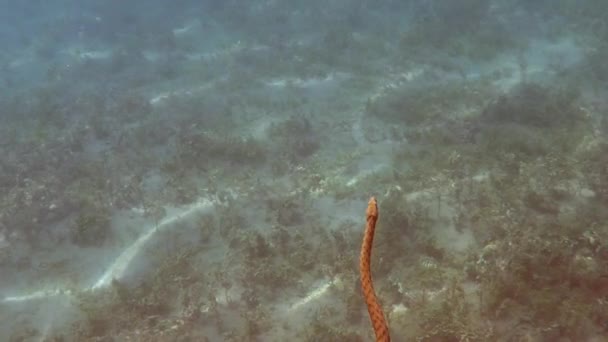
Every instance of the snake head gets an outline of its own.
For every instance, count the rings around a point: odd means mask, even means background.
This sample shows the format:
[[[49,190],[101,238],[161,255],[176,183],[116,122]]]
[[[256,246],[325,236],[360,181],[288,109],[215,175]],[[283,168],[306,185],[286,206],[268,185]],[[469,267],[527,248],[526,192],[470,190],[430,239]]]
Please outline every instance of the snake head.
[[[369,217],[377,218],[378,216],[378,212],[377,201],[375,197],[373,196],[369,199],[368,206],[366,211],[366,215],[369,219]]]

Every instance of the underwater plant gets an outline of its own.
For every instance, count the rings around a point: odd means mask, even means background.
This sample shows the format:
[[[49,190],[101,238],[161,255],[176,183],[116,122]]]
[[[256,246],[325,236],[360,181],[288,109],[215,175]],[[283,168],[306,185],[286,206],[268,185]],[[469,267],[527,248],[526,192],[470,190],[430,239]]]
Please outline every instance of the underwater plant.
[[[580,97],[580,91],[575,87],[551,87],[536,83],[522,83],[515,87],[507,94],[498,98],[497,100],[486,107],[481,116],[481,120],[486,123],[497,124],[511,123],[526,126],[543,128],[559,126],[570,126],[583,119],[583,115],[577,105],[577,101]]]
[[[285,156],[293,162],[297,162],[307,158],[314,154],[321,147],[318,133],[313,127],[310,119],[303,116],[293,116],[281,122],[273,124],[269,129],[269,136],[279,140],[278,146],[280,150],[279,153]]]
[[[70,227],[70,240],[75,244],[82,247],[88,247],[92,246],[99,247],[103,245],[106,240],[110,238],[111,232],[111,217],[109,209],[103,207],[99,208],[91,207],[83,208],[78,214],[74,222]]]

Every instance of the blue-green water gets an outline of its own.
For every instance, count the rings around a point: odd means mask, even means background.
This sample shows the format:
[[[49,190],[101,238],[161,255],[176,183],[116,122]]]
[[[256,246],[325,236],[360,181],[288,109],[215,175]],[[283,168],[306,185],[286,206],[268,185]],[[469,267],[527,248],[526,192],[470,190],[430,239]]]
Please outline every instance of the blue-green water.
[[[372,258],[373,281],[395,341],[602,341],[607,337],[608,255],[608,91],[608,5],[600,1],[459,0],[359,1],[47,1],[0,2],[0,341],[367,341],[374,337],[360,289],[358,259],[368,197],[377,196],[381,213]]]

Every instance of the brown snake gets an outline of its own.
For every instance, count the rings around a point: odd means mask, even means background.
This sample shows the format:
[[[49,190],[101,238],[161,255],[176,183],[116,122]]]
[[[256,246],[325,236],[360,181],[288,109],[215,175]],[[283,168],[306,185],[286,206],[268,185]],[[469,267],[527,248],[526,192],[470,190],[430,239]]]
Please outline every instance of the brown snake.
[[[376,342],[390,342],[390,338],[388,326],[381,307],[378,301],[373,287],[371,273],[370,261],[375,228],[378,217],[378,210],[376,198],[371,196],[366,212],[366,226],[361,249],[360,260],[360,271],[361,283],[370,318],[376,337]]]

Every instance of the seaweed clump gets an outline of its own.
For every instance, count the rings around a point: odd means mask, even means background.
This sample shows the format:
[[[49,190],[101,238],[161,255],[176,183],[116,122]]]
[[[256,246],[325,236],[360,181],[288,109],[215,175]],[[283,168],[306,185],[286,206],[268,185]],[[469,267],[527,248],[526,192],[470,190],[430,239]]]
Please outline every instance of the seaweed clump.
[[[575,106],[580,96],[579,92],[576,88],[570,87],[566,87],[554,89],[537,83],[522,83],[514,88],[510,93],[500,97],[494,102],[487,106],[481,116],[482,121],[486,123],[503,124],[518,124],[526,126],[544,128],[552,127],[567,126],[575,123],[582,118],[582,112]]]
[[[389,123],[404,123],[408,125],[417,125],[433,123],[441,120],[445,121],[452,113],[461,111],[465,109],[477,106],[484,97],[485,93],[481,87],[472,83],[463,86],[462,82],[449,82],[444,84],[428,83],[420,85],[399,87],[385,92],[382,96],[369,100],[366,106],[366,113]]]
[[[282,146],[281,154],[285,155],[288,159],[295,162],[312,156],[320,147],[319,138],[309,119],[303,117],[294,116],[284,121],[276,124],[270,127],[270,135],[273,139],[277,139],[279,143],[278,146]]]
[[[492,329],[488,323],[479,319],[479,311],[474,302],[459,281],[455,280],[450,283],[445,292],[441,294],[439,298],[424,305],[418,309],[418,329],[420,329],[416,337],[418,341],[483,341],[494,340],[496,337]]]
[[[539,335],[546,339],[555,339],[564,335],[574,340],[586,340],[595,334],[602,334],[601,329],[608,316],[608,310],[599,298],[605,298],[608,293],[608,281],[601,275],[606,273],[604,249],[600,246],[605,238],[592,231],[579,231],[579,236],[570,231],[571,238],[559,233],[551,233],[540,227],[535,227],[543,232],[523,232],[507,238],[504,242],[488,245],[483,256],[477,262],[480,272],[481,288],[483,308],[487,313],[511,327],[511,331],[501,331],[502,336],[521,334],[525,331]],[[522,320],[529,322],[522,325]]]
[[[75,340],[87,341],[108,340],[131,340],[135,334],[139,338],[147,340],[177,340],[181,338],[185,340],[205,340],[202,331],[190,329],[190,323],[203,324],[203,315],[211,300],[207,292],[213,287],[195,271],[194,261],[200,249],[188,248],[178,253],[165,257],[153,274],[139,285],[133,286],[117,280],[113,280],[109,289],[101,291],[78,293],[78,306],[85,316],[84,320],[75,325],[73,333]]]
[[[266,149],[262,143],[252,138],[247,138],[232,136],[225,137],[196,129],[192,129],[179,136],[177,143],[177,151],[176,160],[171,161],[174,165],[171,169],[178,169],[183,166],[187,169],[205,169],[208,167],[210,160],[238,165],[248,164],[249,165],[256,165],[262,162],[266,159]]]
[[[100,246],[110,237],[111,231],[111,216],[109,210],[106,208],[98,208],[90,207],[82,210],[78,215],[75,221],[70,228],[70,240],[75,244],[82,247],[96,246]]]
[[[401,38],[401,49],[409,56],[413,54],[419,54],[423,57],[436,58],[437,53],[428,49],[446,51],[451,54],[463,55],[476,60],[487,60],[508,48],[512,48],[515,44],[514,40],[502,23],[496,20],[492,9],[491,2],[484,0],[466,0],[457,2],[447,1],[424,1],[418,10],[412,26]]]
[[[475,140],[480,143],[483,151],[488,155],[498,159],[507,173],[518,173],[521,169],[516,165],[522,161],[530,161],[540,157],[547,161],[557,158],[565,162],[569,159],[562,156],[573,154],[591,127],[591,122],[588,116],[579,104],[581,96],[578,87],[553,87],[535,83],[522,83],[486,106],[481,115],[475,120]]]

